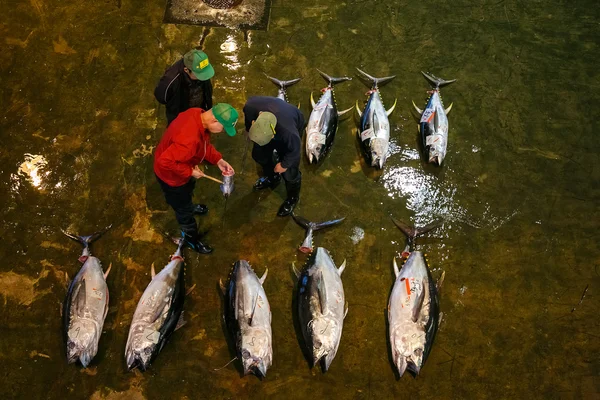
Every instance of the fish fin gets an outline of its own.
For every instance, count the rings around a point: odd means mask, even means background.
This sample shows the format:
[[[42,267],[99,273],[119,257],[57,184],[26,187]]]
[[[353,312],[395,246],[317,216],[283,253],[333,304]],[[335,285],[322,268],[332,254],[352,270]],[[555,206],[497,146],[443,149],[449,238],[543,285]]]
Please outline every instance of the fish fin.
[[[80,243],[85,248],[89,247],[90,244],[99,238],[111,228],[112,224],[105,228],[92,234],[88,236],[81,236],[67,232],[61,229],[61,232],[71,239]]]
[[[174,328],[175,331],[183,327],[183,326],[188,322],[184,320],[184,311],[182,311],[179,318],[177,323],[175,329]]]
[[[268,268],[267,267],[263,275],[259,280],[261,284],[262,285],[263,285],[267,276],[268,272]]]
[[[449,107],[445,109],[446,116],[447,115],[450,113],[450,112],[452,108],[453,104],[452,102]]]
[[[421,289],[418,297],[416,300],[416,306],[413,310],[412,317],[412,321],[416,323],[418,321],[421,310],[424,302],[425,294],[425,289],[424,291],[422,287]]]
[[[328,227],[336,225],[340,223],[344,220],[345,220],[345,217],[342,218],[328,221],[327,221],[315,224],[313,230],[315,231]]]
[[[75,307],[74,308],[75,314],[79,316],[83,316],[86,304],[86,282],[83,278],[74,290],[74,303]]]
[[[314,100],[312,90],[311,92],[310,99],[312,108],[316,107],[314,106],[316,105]]]
[[[297,108],[300,109],[301,108],[301,104],[300,101],[297,105]]]
[[[338,83],[340,83],[346,81],[352,80],[352,78],[344,76],[345,77],[332,77],[318,69],[317,70],[322,77],[327,81],[330,87]]]
[[[439,118],[439,114],[436,108],[436,110],[434,113],[434,131],[437,133],[439,131],[440,125]]]
[[[104,273],[104,278],[106,281],[106,279],[110,272],[112,267],[112,261],[109,265],[108,269]]]
[[[394,103],[392,107],[388,110],[386,111],[387,115],[388,116],[392,115],[391,114],[394,110],[397,104],[397,98],[396,98]]]
[[[419,115],[422,115],[423,113],[423,111],[417,107],[415,103],[414,102],[413,100],[412,102],[413,106],[415,110],[416,110]]]
[[[359,74],[363,80],[366,80],[371,82],[372,88],[377,88],[382,86],[389,82],[396,77],[395,75],[386,77],[378,78],[372,76],[361,70],[357,68],[356,68],[359,73]]]
[[[290,80],[284,81],[286,80],[280,80],[276,78],[270,76],[266,74],[264,74],[269,80],[277,86],[283,89],[285,89],[295,84],[301,80],[301,78],[298,78]]]
[[[443,271],[441,276],[438,280],[436,284],[436,290],[439,292],[443,284],[445,276],[445,271]]]
[[[310,226],[311,222],[304,218],[300,216],[298,216],[293,213],[292,212],[292,216],[294,220],[295,221],[301,226],[306,229],[308,229]]]
[[[396,278],[399,276],[400,272],[400,270],[398,266],[396,261],[396,257],[394,257],[393,260],[393,265]]]
[[[219,286],[223,294],[227,293],[226,292],[226,288],[222,281],[222,279],[219,279]]]
[[[345,258],[342,264],[338,269],[337,271],[339,276],[341,276],[346,267],[346,260]]]
[[[68,284],[70,281],[70,279],[67,272],[65,272],[65,280]]]
[[[438,323],[438,327],[441,326],[444,321],[443,319],[444,315],[443,311],[442,313],[441,311],[439,314],[438,322],[439,321]]]
[[[196,285],[195,283],[192,287],[187,290],[186,295],[186,296],[190,295],[191,292],[195,289]]]
[[[440,87],[446,86],[456,81],[456,79],[450,80],[445,80],[441,78],[439,78],[431,74],[426,73],[422,71],[421,72],[427,81],[435,88],[442,88]]]
[[[154,263],[152,263],[151,268],[151,275],[152,279],[154,278],[156,274],[155,270]]]
[[[392,220],[395,225],[410,239],[416,237],[416,230],[402,221],[396,219],[392,217],[391,218]]]
[[[317,290],[319,298],[319,302],[321,310],[321,314],[326,314],[327,306],[327,297],[326,293],[324,289],[324,283],[322,271],[320,271],[317,286],[318,290]]]
[[[252,326],[253,320],[253,316],[254,318],[256,308],[258,301],[259,296],[258,294],[255,298],[254,304],[253,307],[252,312],[249,319],[249,325]]]
[[[356,102],[355,107],[357,112],[360,118],[361,116],[362,118],[362,113],[359,108],[358,101],[357,99]]]
[[[338,117],[342,117],[342,116],[350,111],[355,107],[353,106],[345,110],[341,111],[338,112]]]
[[[295,265],[295,262],[292,262],[292,269],[297,279],[298,278],[299,278],[301,273],[298,271]]]

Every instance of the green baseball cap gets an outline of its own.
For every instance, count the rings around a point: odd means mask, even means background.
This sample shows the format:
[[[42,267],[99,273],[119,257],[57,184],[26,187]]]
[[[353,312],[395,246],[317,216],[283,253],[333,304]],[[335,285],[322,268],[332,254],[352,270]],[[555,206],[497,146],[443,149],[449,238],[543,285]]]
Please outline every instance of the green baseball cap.
[[[275,129],[277,122],[277,118],[273,113],[269,112],[261,112],[257,119],[255,120],[250,129],[248,134],[251,140],[261,146],[265,145],[271,141],[275,134]]]
[[[212,111],[214,115],[218,122],[222,124],[227,135],[232,136],[236,136],[236,131],[235,126],[238,120],[238,113],[231,105],[224,103],[220,103],[213,106]]]
[[[191,50],[184,55],[184,64],[199,80],[204,81],[211,79],[214,75],[214,70],[208,59],[208,56],[203,51],[197,50]]]

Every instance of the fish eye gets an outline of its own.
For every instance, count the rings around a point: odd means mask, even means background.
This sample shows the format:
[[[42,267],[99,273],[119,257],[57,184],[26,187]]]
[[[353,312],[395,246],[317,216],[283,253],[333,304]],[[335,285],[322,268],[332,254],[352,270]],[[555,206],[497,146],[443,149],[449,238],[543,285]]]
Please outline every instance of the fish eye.
[[[320,349],[322,347],[322,343],[320,341],[316,341],[314,344],[314,346],[316,349]]]
[[[146,355],[151,355],[152,353],[152,349],[148,347],[143,350]]]
[[[246,358],[251,358],[251,355],[249,351],[245,350],[243,350],[242,355],[243,358],[248,359]]]

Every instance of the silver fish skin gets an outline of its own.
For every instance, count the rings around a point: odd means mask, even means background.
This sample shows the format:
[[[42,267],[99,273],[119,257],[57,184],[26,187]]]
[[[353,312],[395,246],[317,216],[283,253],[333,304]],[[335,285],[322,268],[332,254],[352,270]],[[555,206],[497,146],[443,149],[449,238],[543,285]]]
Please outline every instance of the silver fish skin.
[[[132,319],[125,351],[125,357],[128,369],[138,368],[143,371],[147,370],[179,323],[182,316],[185,295],[184,272],[184,261],[182,257],[182,247],[186,241],[180,240],[178,249],[173,255],[170,262],[156,275],[152,266],[152,278],[139,301]]]
[[[338,126],[338,117],[351,110],[351,108],[338,113],[333,87],[335,84],[350,80],[350,77],[332,77],[319,70],[318,71],[322,77],[328,82],[328,86],[321,91],[323,92],[316,105],[311,92],[311,99],[312,109],[306,129],[307,136],[306,141],[306,153],[310,163],[317,163],[323,159],[332,146]]]
[[[278,93],[276,97],[284,101],[289,103],[287,95],[287,88],[299,82],[302,78],[298,78],[290,80],[280,80],[265,74],[266,77],[274,84],[278,87]]]
[[[395,257],[393,262],[396,279],[389,299],[388,308],[389,335],[394,363],[401,377],[407,370],[416,375],[418,375],[430,352],[439,326],[440,314],[438,288],[434,282],[423,253],[419,251],[408,252],[409,245],[404,252],[409,255],[401,269],[399,269]],[[401,223],[394,221],[408,235],[410,243],[419,234],[423,233],[437,225],[433,224],[427,227],[415,230]],[[439,284],[441,285],[443,274]]]
[[[440,166],[445,158],[447,151],[448,135],[449,125],[447,115],[452,108],[452,104],[445,110],[440,93],[440,88],[456,81],[454,80],[447,81],[429,74],[422,72],[424,76],[432,86],[428,100],[424,110],[421,110],[414,106],[417,111],[421,116],[419,123],[419,130],[421,134],[422,144],[425,151],[428,162]]]
[[[224,288],[225,302],[224,316],[226,325],[235,342],[238,357],[243,365],[244,375],[253,374],[259,377],[266,377],[267,371],[272,366],[273,352],[272,347],[271,312],[270,305],[263,287],[268,271],[259,279],[250,265],[246,260],[240,260],[235,263],[227,284]]]
[[[72,239],[81,243],[84,247],[82,254],[79,259],[83,264],[79,271],[69,286],[67,296],[63,305],[63,331],[66,347],[66,355],[68,363],[73,363],[79,360],[84,367],[88,366],[98,351],[98,346],[109,304],[109,291],[105,280],[109,273],[110,268],[104,273],[99,259],[91,255],[89,245],[111,227],[109,226],[104,231],[96,233],[90,236],[79,236],[63,232]]]
[[[319,247],[312,254],[304,271],[298,276],[298,309],[301,328],[308,353],[312,355],[312,367],[320,362],[323,372],[327,371],[336,355],[340,343],[343,327],[343,322],[347,312],[344,290],[341,277],[346,265],[345,260],[338,270],[328,251],[324,248]]]
[[[390,137],[390,126],[388,117],[394,110],[396,103],[388,110],[385,109],[379,91],[379,87],[396,77],[392,76],[381,78],[375,78],[362,71],[357,69],[363,78],[372,82],[371,90],[368,92],[369,96],[363,112],[358,107],[358,101],[356,104],[356,109],[360,116],[360,128],[358,132],[358,138],[368,162],[371,166],[382,169],[388,156],[389,143]]]
[[[227,198],[230,196],[234,189],[234,180],[233,175],[223,175],[222,178],[223,184],[220,185],[220,187],[221,191],[225,198]]]

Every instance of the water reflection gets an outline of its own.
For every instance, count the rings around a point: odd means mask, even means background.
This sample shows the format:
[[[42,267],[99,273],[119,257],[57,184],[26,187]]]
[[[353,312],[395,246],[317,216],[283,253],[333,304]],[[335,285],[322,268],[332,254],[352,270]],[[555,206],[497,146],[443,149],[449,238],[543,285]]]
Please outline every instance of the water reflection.
[[[41,190],[43,189],[42,180],[49,175],[50,171],[43,171],[47,163],[46,159],[41,155],[35,155],[26,153],[24,162],[21,163],[18,170],[18,175],[21,176],[26,177],[34,187]],[[18,181],[13,179],[13,189],[18,189],[18,183],[16,188],[15,185]]]

